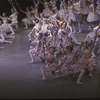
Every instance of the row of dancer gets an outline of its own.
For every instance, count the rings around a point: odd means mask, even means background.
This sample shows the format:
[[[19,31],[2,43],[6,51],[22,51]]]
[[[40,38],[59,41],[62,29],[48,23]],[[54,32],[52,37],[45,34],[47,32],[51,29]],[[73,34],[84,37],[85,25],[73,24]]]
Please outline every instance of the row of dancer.
[[[52,11],[54,16],[57,18],[58,17],[62,15],[63,15],[64,18],[68,20],[72,19],[70,20],[72,20],[74,24],[73,23],[74,27],[77,23],[78,27],[78,31],[76,30],[74,30],[78,32],[76,33],[81,33],[82,31],[81,26],[81,22],[82,24],[85,23],[91,23],[98,22],[100,19],[100,5],[99,0],[98,0],[97,5],[97,7],[95,7],[94,2],[96,1],[92,0],[68,0],[68,3],[66,3],[66,0],[60,0],[60,7],[59,11],[56,5],[56,2],[59,0],[51,0],[48,2],[45,0],[41,1],[43,0],[40,0],[40,3],[43,4],[44,8],[42,12],[42,14],[44,18],[48,18],[51,17],[51,13],[50,12]],[[23,11],[19,6],[20,11],[26,14],[26,18],[22,19],[22,21],[25,25],[25,29],[26,27],[27,29],[30,24],[34,24],[35,26],[37,18],[35,17],[35,13],[39,18],[40,14],[38,12],[39,6],[37,6],[37,2],[36,4],[35,0],[33,0],[34,4],[35,7],[32,6],[32,5],[26,8],[26,11]],[[75,2],[72,2],[73,1]]]
[[[11,43],[13,42],[6,39],[14,39],[14,36],[16,32],[18,29],[18,18],[17,20],[18,16],[18,13],[15,7],[13,6],[15,5],[12,5],[11,12],[12,14],[8,17],[4,11],[0,17],[0,43]],[[9,33],[11,34],[8,34]]]
[[[35,60],[37,55],[42,61],[43,61],[46,63],[45,65],[41,67],[42,76],[44,81],[45,79],[46,81],[45,72],[51,72],[54,78],[58,78],[65,77],[71,75],[72,75],[73,78],[76,78],[77,73],[78,75],[78,77],[76,83],[78,84],[82,84],[80,81],[86,70],[90,71],[89,72],[89,76],[92,77],[93,77],[93,73],[97,65],[96,54],[99,49],[100,35],[100,23],[95,27],[92,25],[88,26],[88,30],[89,32],[86,37],[84,41],[80,43],[78,43],[74,33],[75,30],[73,26],[73,22],[70,18],[70,20],[66,20],[63,15],[60,15],[58,20],[54,15],[50,17],[48,18],[43,17],[43,14],[40,14],[40,18],[35,15],[35,17],[39,20],[36,20],[36,24],[33,28],[32,31],[28,34],[30,43],[30,48],[29,53],[32,60],[31,63],[34,63]],[[79,47],[76,49],[75,50],[76,46],[75,44],[79,44]],[[60,62],[59,63],[58,65],[56,61]],[[52,15],[52,11],[49,13]],[[61,73],[60,74],[60,75],[57,74]],[[59,55],[60,54],[62,55]]]

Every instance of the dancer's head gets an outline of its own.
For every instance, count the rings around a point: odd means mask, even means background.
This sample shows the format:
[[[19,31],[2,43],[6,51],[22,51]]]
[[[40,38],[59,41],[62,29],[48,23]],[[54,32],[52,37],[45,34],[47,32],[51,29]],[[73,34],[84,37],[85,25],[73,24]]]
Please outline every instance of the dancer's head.
[[[2,14],[3,17],[6,17],[6,13],[4,11]]]
[[[30,9],[33,10],[34,10],[34,8],[31,4],[30,6]]]
[[[11,12],[11,13],[15,13],[15,11],[12,7]]]
[[[68,2],[68,6],[71,6],[72,4],[73,3],[69,0]]]
[[[50,54],[54,54],[55,52],[55,47],[51,46],[49,49]]]
[[[26,9],[27,13],[29,10],[29,8],[27,6]]]
[[[94,29],[93,25],[89,25],[88,28],[89,32],[93,31],[93,27]]]

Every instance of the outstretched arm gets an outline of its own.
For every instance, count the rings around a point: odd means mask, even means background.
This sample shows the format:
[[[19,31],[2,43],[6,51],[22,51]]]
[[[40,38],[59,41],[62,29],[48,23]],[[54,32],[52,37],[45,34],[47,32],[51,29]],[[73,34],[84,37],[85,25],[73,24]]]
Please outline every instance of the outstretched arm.
[[[63,0],[63,2],[66,8],[68,6],[65,1],[67,0]]]
[[[33,0],[33,2],[36,9],[37,4],[36,4],[35,0]]]
[[[87,35],[84,41],[85,42],[86,42],[89,36],[90,35]]]
[[[54,17],[52,15],[51,19],[52,18],[55,20],[59,23],[60,21]]]
[[[18,12],[14,6],[12,5],[13,8],[16,14],[18,14]]]
[[[36,15],[35,13],[35,18],[37,18],[40,22],[40,18],[36,16]]]
[[[100,28],[100,27],[99,25],[96,29],[94,28],[95,33],[97,33],[97,32]]]
[[[40,0],[40,4],[41,2],[44,6],[44,4],[45,3]]]
[[[26,14],[25,10],[24,12],[19,6],[19,9],[21,12]]]

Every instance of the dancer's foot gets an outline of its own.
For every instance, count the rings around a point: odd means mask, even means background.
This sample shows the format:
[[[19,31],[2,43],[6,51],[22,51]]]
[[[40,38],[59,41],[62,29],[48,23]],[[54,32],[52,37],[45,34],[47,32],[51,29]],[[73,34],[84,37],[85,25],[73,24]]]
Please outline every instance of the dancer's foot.
[[[78,33],[82,33],[82,31],[78,31],[77,33],[80,34]]]
[[[76,82],[76,84],[80,85],[84,84],[81,82]]]
[[[56,73],[60,73],[60,70],[57,70]]]
[[[8,41],[5,43],[9,43],[12,44],[12,41]]]
[[[45,77],[41,79],[44,81],[47,79]]]
[[[88,75],[93,78],[94,76],[91,74]]]
[[[9,35],[15,35],[15,33],[13,32]]]
[[[29,62],[32,64],[35,62],[33,61]]]

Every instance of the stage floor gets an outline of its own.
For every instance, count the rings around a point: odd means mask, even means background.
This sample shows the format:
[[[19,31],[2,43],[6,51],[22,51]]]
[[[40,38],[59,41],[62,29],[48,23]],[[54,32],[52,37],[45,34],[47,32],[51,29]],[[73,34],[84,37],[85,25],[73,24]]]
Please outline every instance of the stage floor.
[[[47,80],[46,81],[42,81],[42,78],[40,68],[44,63],[42,63],[38,60],[36,60],[36,63],[32,64],[30,64],[30,60],[31,60],[28,52],[29,48],[29,43],[27,35],[28,34],[30,30],[24,30],[22,24],[20,24],[19,27],[19,29],[15,36],[15,39],[14,39],[12,44],[0,44],[0,46],[4,46],[5,48],[1,50],[0,51],[0,99],[25,99],[44,98],[100,98],[100,64],[97,65],[96,70],[94,73],[95,78],[91,78],[85,74],[82,80],[83,83],[84,81],[84,85],[76,85],[74,81],[72,81],[70,77],[54,80],[53,81],[51,73],[46,73]],[[79,41],[84,40],[86,33],[81,33],[83,34],[78,34],[78,37]],[[97,58],[99,60],[100,60],[100,56],[98,53]],[[87,31],[87,27],[83,27],[85,28],[83,30]]]

